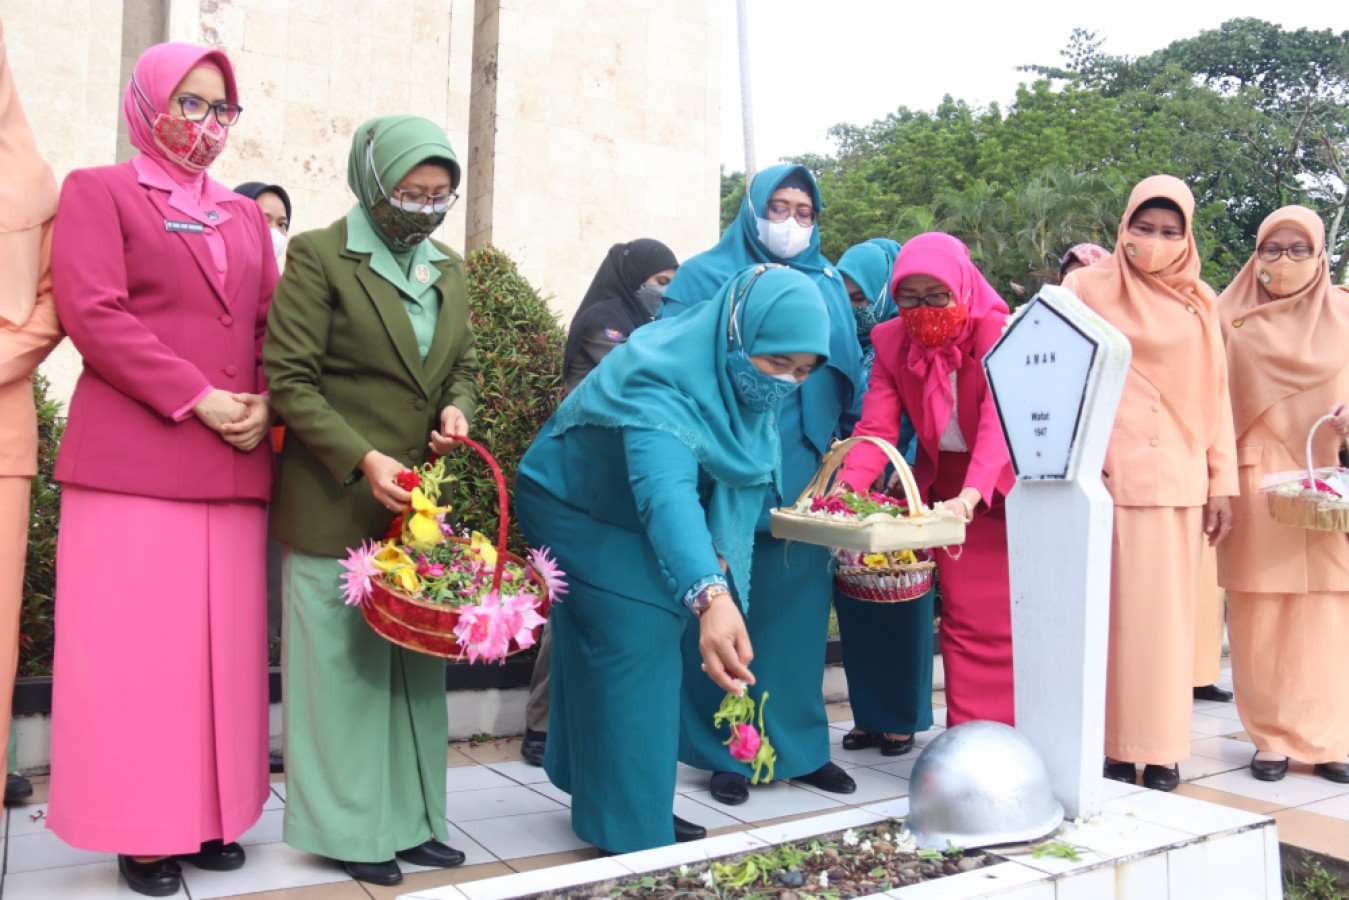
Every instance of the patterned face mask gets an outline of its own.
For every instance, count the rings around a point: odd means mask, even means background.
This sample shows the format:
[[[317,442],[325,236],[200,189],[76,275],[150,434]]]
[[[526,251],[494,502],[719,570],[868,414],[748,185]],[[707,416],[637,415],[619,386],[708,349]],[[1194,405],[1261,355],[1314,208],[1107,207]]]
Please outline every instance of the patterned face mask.
[[[153,121],[151,129],[155,142],[174,162],[192,171],[205,171],[225,149],[229,129],[220,125],[212,115],[204,122],[195,122],[161,113]]]
[[[864,306],[852,306],[852,312],[857,323],[857,332],[859,339],[867,339],[872,329],[880,323],[880,314],[875,304],[868,304]]]
[[[382,233],[399,248],[405,250],[412,249],[432,234],[441,224],[446,216],[445,212],[433,213],[411,212],[395,207],[386,199],[381,199],[370,210],[370,216]]]
[[[727,356],[733,389],[742,404],[754,412],[764,412],[774,409],[787,397],[800,387],[801,383],[790,374],[772,375],[760,371],[753,363],[743,349],[735,349]]]

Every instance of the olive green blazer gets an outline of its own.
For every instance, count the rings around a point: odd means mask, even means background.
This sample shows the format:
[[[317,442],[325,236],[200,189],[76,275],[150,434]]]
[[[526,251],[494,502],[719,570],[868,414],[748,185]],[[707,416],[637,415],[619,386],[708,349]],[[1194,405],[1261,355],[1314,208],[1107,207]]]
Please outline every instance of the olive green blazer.
[[[369,255],[347,250],[347,224],[342,218],[326,228],[297,235],[290,240],[286,267],[269,311],[263,353],[264,370],[273,408],[287,425],[272,516],[272,535],[280,542],[311,553],[339,557],[368,538],[377,538],[387,530],[392,515],[374,499],[357,466],[362,457],[374,448],[413,468],[427,461],[430,432],[438,428],[441,409],[456,405],[471,421],[479,394],[478,369],[463,260],[449,248],[436,244],[449,258],[432,264],[442,302],[434,337],[424,365],[421,361],[411,322],[396,288],[371,270]]]

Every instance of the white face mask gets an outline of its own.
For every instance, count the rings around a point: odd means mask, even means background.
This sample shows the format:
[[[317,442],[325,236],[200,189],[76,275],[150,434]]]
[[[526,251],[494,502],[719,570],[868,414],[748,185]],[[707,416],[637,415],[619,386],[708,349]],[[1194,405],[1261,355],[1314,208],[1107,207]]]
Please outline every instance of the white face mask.
[[[288,236],[273,226],[270,230],[273,248],[275,257],[279,260],[284,258],[286,248],[288,241]]]
[[[781,259],[792,259],[806,249],[816,226],[802,227],[792,216],[781,222],[774,222],[758,216],[758,237],[771,254]]]

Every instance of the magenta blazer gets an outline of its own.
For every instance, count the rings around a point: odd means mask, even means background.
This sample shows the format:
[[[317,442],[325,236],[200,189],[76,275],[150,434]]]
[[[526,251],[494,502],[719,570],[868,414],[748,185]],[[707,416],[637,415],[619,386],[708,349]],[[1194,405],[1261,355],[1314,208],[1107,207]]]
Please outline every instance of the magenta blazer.
[[[936,479],[941,434],[945,424],[925,420],[923,405],[923,381],[905,365],[911,339],[902,319],[896,318],[875,327],[871,334],[875,354],[870,384],[864,396],[862,417],[852,434],[876,436],[895,444],[899,438],[901,412],[907,411],[917,432],[918,450],[914,471],[915,479],[925,495]],[[989,313],[979,320],[957,373],[957,413],[961,433],[969,450],[969,465],[963,484],[980,490],[982,507],[993,502],[995,494],[1006,495],[1016,483],[1006,442],[982,365],[983,358],[1000,336],[1007,316]],[[880,450],[865,444],[852,449],[840,477],[848,484],[861,487],[871,483],[888,462]]]
[[[261,350],[266,314],[278,276],[267,223],[253,200],[237,195],[216,202],[229,216],[217,226],[227,250],[227,273],[222,286],[202,234],[186,215],[169,206],[169,193],[142,182],[131,163],[72,171],[63,185],[56,219],[51,262],[54,299],[62,324],[85,361],[71,403],[55,474],[60,482],[103,490],[169,499],[270,499],[273,465],[269,440],[248,453],[240,453],[195,418],[190,407],[211,388],[247,393],[262,393]]]

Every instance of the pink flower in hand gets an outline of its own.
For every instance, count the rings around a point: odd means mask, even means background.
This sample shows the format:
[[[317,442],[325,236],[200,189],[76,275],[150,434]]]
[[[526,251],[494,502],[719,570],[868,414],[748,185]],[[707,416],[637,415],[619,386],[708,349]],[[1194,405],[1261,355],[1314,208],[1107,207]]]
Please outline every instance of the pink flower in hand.
[[[743,762],[749,762],[753,760],[760,749],[761,739],[757,730],[752,724],[739,724],[732,727],[732,737],[728,746],[732,757]]]

